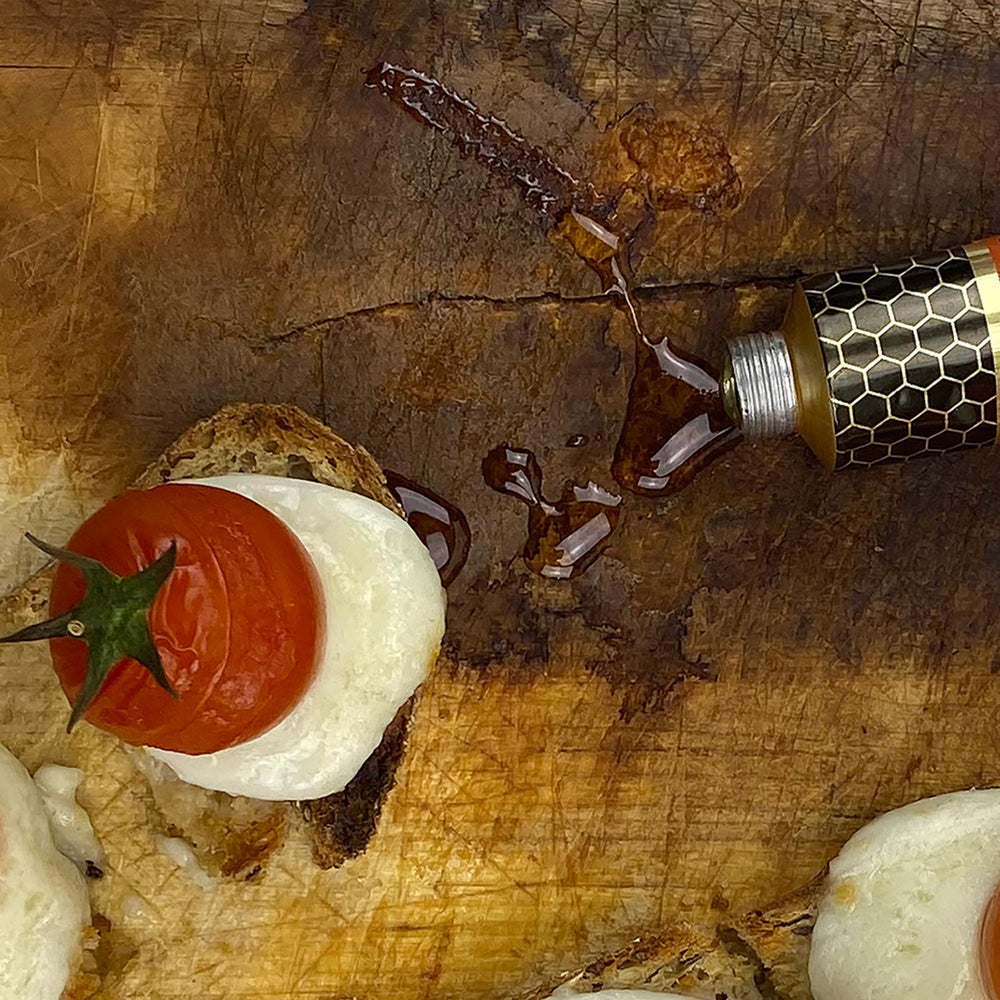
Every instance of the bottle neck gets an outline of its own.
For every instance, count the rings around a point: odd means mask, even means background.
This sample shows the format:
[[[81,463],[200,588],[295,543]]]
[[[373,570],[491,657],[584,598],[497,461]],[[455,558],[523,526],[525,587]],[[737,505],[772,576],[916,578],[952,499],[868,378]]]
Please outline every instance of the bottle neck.
[[[798,397],[789,350],[783,335],[777,332],[749,334],[730,340],[722,377],[722,394],[725,410],[747,439],[754,440],[783,437],[797,431],[799,416]]]

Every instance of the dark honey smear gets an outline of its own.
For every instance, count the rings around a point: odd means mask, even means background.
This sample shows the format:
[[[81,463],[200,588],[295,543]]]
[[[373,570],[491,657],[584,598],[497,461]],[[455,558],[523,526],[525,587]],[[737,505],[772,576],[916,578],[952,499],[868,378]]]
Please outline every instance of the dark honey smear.
[[[516,185],[526,203],[543,217],[557,219],[573,208],[587,213],[605,216],[610,209],[590,184],[578,180],[558,165],[540,148],[531,144],[501,120],[481,112],[469,101],[450,90],[439,81],[421,72],[381,62],[366,73],[366,86],[374,88],[417,120],[441,133],[465,155],[471,156],[502,178]]]
[[[722,212],[732,211],[740,202],[741,182],[725,143],[715,132],[704,126],[694,126],[657,115],[651,108],[640,106],[622,117],[611,131],[634,169],[626,183],[634,190],[641,192],[651,205],[659,210],[688,207],[699,211]]]
[[[386,470],[384,474],[388,488],[402,508],[409,524],[427,548],[438,570],[443,585],[447,587],[456,577],[466,562],[470,546],[471,537],[467,519],[460,509],[433,491],[397,473]]]
[[[651,111],[640,107],[620,120],[609,134],[623,168],[615,179],[618,190],[614,197],[601,196],[593,185],[582,183],[496,118],[488,116],[430,76],[382,62],[368,72],[366,82],[424,124],[435,129],[500,176],[517,184],[526,201],[564,237],[577,255],[598,275],[602,288],[624,313],[636,338],[636,371],[611,471],[620,487],[649,496],[675,493],[739,439],[724,412],[717,375],[704,363],[672,347],[666,336],[654,342],[644,330],[630,264],[629,242],[640,222],[629,223],[620,208],[624,192],[641,190],[644,203],[654,209],[687,204],[700,210],[733,208],[740,198],[740,182],[723,143],[709,130],[689,127],[657,118]],[[529,539],[524,558],[535,573],[566,577],[590,564],[610,530],[597,540],[596,519],[617,520],[611,504],[593,496],[582,497],[572,485],[564,489],[559,504],[550,504],[538,493],[533,499],[509,488],[499,457],[492,488],[512,493],[529,504]],[[595,542],[579,559],[567,557],[566,540],[590,523]],[[607,509],[595,512],[594,502]]]
[[[626,239],[599,221],[574,210],[560,223],[560,232],[567,238],[580,258],[597,274],[604,288],[624,315],[636,339],[636,370],[630,386],[626,413],[615,452],[612,473],[618,485],[630,491],[647,495],[667,495],[677,492],[740,439],[723,407],[718,374],[705,362],[673,346],[667,337],[652,341],[644,328],[641,304],[635,295]]]
[[[594,170],[592,179],[598,189],[611,194],[617,228],[634,236],[633,242],[641,244],[653,238],[656,219],[660,212],[681,210],[720,216],[728,215],[739,206],[742,194],[742,183],[725,141],[710,128],[662,116],[646,105],[640,105],[625,113],[592,145],[591,154]]]
[[[568,481],[564,483],[558,502],[551,503],[543,496],[541,471],[533,452],[503,444],[490,451],[482,463],[483,478],[490,488],[519,500],[528,506],[528,536],[522,553],[525,565],[534,573],[550,579],[568,579],[586,570],[607,545],[619,521],[621,499],[593,483],[583,487]]]
[[[401,707],[383,735],[382,741],[350,782],[342,791],[323,798],[299,803],[299,808],[311,835],[313,860],[318,867],[325,870],[339,867],[346,861],[363,853],[375,832],[386,797],[395,784],[397,770],[404,754],[407,730],[413,707],[413,698]]]

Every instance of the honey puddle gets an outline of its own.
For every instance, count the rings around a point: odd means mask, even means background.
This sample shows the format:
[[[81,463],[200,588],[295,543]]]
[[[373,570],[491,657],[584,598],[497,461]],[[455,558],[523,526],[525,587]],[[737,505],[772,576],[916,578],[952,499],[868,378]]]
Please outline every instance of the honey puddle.
[[[556,504],[547,501],[542,492],[542,473],[533,452],[503,444],[493,449],[482,462],[483,477],[488,486],[498,492],[510,495],[528,506],[528,536],[523,551],[524,563],[535,573],[551,579],[568,579],[585,570],[597,557],[606,545],[619,521],[621,500],[590,481],[585,488],[567,481]]]
[[[723,409],[718,375],[704,362],[673,347],[666,336],[655,342],[645,334],[630,272],[627,241],[597,220],[572,209],[561,222],[559,231],[568,239],[577,255],[599,276],[605,294],[611,295],[627,318],[635,337],[636,350],[635,371],[630,387],[626,414],[616,447],[611,471],[617,483],[624,489],[649,495],[666,495],[679,491],[709,464],[735,444],[739,435]]]
[[[408,523],[427,548],[441,578],[442,585],[447,587],[455,578],[466,562],[470,546],[470,533],[467,520],[461,510],[434,492],[397,473],[386,470],[384,474],[388,488],[403,510]]]

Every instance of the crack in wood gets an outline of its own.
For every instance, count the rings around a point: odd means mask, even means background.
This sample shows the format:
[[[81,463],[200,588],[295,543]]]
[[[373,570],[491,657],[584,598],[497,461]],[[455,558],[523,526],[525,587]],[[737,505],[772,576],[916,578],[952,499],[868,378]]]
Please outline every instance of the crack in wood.
[[[246,338],[252,349],[264,351],[287,344],[350,319],[377,317],[395,311],[415,311],[434,305],[457,305],[490,306],[506,310],[529,306],[594,304],[611,302],[606,294],[574,296],[551,292],[505,298],[482,295],[450,295],[431,291],[425,296],[416,299],[381,303],[310,321],[273,335]],[[646,284],[636,286],[633,295],[641,301],[669,301],[687,294],[697,295],[719,291],[768,288],[789,288],[802,277],[802,272],[797,271],[787,274],[766,275],[707,281]]]

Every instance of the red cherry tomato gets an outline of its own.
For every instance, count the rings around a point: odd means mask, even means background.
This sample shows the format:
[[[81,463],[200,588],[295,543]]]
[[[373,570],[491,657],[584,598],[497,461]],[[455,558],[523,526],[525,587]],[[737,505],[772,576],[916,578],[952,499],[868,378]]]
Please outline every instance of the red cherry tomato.
[[[214,752],[251,739],[275,725],[296,705],[313,679],[323,647],[325,614],[321,585],[311,559],[296,536],[269,510],[244,496],[218,487],[179,483],[120,494],[84,523],[70,539],[67,548],[98,560],[119,576],[132,575],[150,564],[177,540],[176,566],[153,601],[148,621],[166,674],[179,697],[175,700],[137,661],[126,657],[111,668],[102,690],[83,717],[126,742],[194,754]],[[50,641],[55,670],[71,703],[76,698],[86,674],[89,650],[81,639],[61,638]],[[86,592],[80,571],[60,562],[51,594],[50,612],[54,618],[76,605]]]

